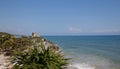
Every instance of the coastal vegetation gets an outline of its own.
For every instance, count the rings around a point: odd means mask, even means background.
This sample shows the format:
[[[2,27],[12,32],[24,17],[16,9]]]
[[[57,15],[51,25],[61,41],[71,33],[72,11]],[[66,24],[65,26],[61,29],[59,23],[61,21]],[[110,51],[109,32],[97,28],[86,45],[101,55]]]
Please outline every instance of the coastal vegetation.
[[[39,46],[34,46],[34,49],[29,48],[29,51],[27,52],[17,53],[15,57],[14,55],[13,63],[16,63],[13,68],[14,69],[61,69],[65,68],[68,63],[67,60],[69,59],[64,58],[64,56],[60,53],[62,52],[55,52],[53,49],[49,48],[45,49],[45,46],[41,45]]]
[[[26,36],[21,36],[21,38],[18,38],[13,35],[10,34],[5,32],[0,32],[0,52],[3,52],[7,54],[5,55],[12,55],[12,52],[15,51],[21,51],[26,49],[29,44],[30,46],[31,42],[27,39],[29,38]]]
[[[12,65],[11,69],[63,69],[67,68],[68,62],[69,59],[64,57],[64,56],[61,52],[58,46],[57,46],[53,43],[49,41],[48,41],[42,37],[24,36],[17,37],[17,36],[9,34],[9,33],[4,32],[0,32],[0,53],[5,55],[6,56],[10,56],[11,60],[11,65]]]

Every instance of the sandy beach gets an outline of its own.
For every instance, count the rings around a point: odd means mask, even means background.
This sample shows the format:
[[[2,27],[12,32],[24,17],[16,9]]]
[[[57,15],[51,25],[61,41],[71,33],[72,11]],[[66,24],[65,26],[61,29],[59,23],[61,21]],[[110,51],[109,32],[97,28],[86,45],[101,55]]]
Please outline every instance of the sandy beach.
[[[9,59],[9,56],[4,56],[4,54],[0,54],[0,69],[9,69],[9,67],[10,63],[8,59]]]

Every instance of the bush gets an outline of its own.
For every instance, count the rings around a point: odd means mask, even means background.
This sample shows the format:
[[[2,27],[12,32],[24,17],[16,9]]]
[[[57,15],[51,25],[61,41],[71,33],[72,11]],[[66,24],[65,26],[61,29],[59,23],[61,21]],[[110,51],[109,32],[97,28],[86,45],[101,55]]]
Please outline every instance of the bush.
[[[68,60],[70,60],[68,58],[64,58],[64,55],[61,54],[61,51],[56,51],[53,49],[49,48],[45,49],[45,46],[41,45],[37,46],[33,46],[35,47],[31,49],[30,47],[27,52],[16,52],[16,54],[13,59],[12,62],[15,63],[16,63],[13,67],[12,69],[61,69],[65,68],[68,64]]]

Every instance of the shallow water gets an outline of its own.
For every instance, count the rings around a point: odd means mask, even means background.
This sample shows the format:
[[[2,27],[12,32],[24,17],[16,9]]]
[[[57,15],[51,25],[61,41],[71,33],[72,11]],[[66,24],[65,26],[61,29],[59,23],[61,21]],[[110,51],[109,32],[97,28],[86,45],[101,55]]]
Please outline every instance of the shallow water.
[[[68,69],[120,69],[120,36],[45,36],[46,39],[47,37],[47,39],[52,41],[60,46],[60,48],[62,48],[66,57],[69,57],[73,59],[69,62],[72,64],[68,67],[71,67]]]

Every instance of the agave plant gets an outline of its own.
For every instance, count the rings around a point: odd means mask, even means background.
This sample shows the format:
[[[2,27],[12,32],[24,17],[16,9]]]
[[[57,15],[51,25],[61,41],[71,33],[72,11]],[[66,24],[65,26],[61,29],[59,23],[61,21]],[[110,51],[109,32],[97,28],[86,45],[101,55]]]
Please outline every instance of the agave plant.
[[[33,47],[35,48],[29,48],[27,52],[17,52],[15,57],[13,58],[12,62],[16,64],[11,68],[14,69],[61,69],[65,68],[68,64],[68,60],[70,60],[68,58],[64,58],[64,55],[61,54],[61,51],[57,51],[57,52],[53,49],[49,48],[45,48],[45,46],[41,44],[42,45],[36,46]]]

